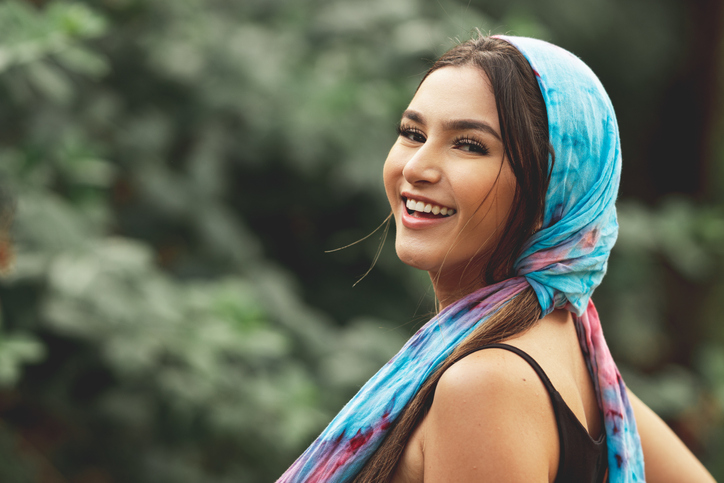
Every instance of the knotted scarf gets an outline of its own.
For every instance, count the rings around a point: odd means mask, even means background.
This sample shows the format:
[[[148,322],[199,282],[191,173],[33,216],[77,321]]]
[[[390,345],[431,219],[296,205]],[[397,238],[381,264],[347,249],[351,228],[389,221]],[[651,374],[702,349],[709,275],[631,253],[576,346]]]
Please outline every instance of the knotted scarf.
[[[643,456],[634,418],[624,385],[605,342],[596,310],[590,298],[605,273],[609,254],[618,232],[615,207],[621,168],[620,146],[617,123],[611,103],[599,80],[583,62],[571,53],[546,42],[530,38],[499,36],[521,51],[534,70],[547,110],[550,139],[556,155],[546,196],[544,221],[541,229],[529,239],[515,265],[515,277],[483,288],[451,304],[423,326],[385,366],[364,385],[313,443],[281,477],[277,482],[342,482],[351,480],[380,445],[390,427],[424,382],[468,335],[494,313],[530,285],[535,290],[544,315],[559,307],[573,312],[581,348],[588,365],[604,417],[608,448],[609,482],[644,482]]]

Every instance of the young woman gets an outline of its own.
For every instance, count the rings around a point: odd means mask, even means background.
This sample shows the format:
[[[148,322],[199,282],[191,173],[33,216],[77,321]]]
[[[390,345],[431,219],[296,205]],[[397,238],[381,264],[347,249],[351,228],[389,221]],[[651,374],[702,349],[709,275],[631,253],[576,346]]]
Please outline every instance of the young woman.
[[[402,350],[368,382],[279,481],[284,482],[364,481],[369,482],[640,482],[709,482],[714,480],[665,424],[627,390],[609,354],[590,295],[604,275],[608,256],[617,235],[615,207],[621,164],[617,124],[610,101],[595,75],[576,56],[543,41],[515,37],[479,38],[453,48],[431,67],[403,115],[398,136],[384,167],[384,182],[396,224],[396,249],[401,261],[429,272],[442,311],[409,340]]]

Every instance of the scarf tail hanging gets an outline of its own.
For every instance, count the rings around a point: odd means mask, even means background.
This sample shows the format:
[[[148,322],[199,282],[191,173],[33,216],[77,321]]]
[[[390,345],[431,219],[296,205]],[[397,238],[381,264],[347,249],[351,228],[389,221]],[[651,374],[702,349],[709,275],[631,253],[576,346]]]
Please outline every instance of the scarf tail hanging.
[[[644,481],[644,463],[640,440],[632,408],[629,401],[625,384],[614,362],[604,338],[597,310],[591,300],[585,313],[575,319],[580,345],[593,379],[599,405],[604,415],[604,420],[607,437],[608,461],[610,481],[618,481],[635,482]]]

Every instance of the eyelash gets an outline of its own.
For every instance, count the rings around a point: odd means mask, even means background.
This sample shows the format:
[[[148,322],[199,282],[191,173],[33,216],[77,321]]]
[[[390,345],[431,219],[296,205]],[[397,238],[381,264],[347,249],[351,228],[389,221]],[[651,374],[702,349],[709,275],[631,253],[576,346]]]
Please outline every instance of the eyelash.
[[[459,136],[453,141],[453,145],[457,148],[468,146],[474,149],[471,151],[481,155],[489,155],[489,148],[483,143],[467,135]],[[416,127],[400,124],[397,128],[397,132],[399,136],[404,137],[411,141],[416,142],[424,143],[426,139],[422,131]]]
[[[422,131],[415,127],[409,126],[403,124],[399,124],[397,128],[397,132],[399,136],[404,137],[412,141],[417,142],[424,142],[426,139]],[[413,136],[418,136],[423,139],[422,141],[418,139],[413,139]]]
[[[466,135],[455,139],[454,144],[456,147],[465,146],[469,146],[476,149],[471,151],[482,155],[489,155],[489,148],[483,143]]]

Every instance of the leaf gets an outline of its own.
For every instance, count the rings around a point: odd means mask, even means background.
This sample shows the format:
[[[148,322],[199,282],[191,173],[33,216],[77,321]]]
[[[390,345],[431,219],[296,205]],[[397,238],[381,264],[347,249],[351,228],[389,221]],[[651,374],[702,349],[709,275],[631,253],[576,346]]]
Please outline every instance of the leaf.
[[[66,48],[59,51],[55,56],[57,61],[69,70],[87,76],[92,79],[100,78],[109,72],[110,67],[106,59],[101,55],[81,46],[75,45],[71,45]]]
[[[77,2],[69,3],[59,1],[53,2],[45,9],[35,9],[27,2],[16,0],[7,0],[0,4],[0,30],[3,34],[3,39],[0,43],[0,73],[15,65],[36,62],[67,48],[84,39],[100,36],[105,32],[107,25],[105,19],[86,6]],[[96,59],[94,68],[99,71],[99,64]],[[86,59],[85,67],[89,67],[90,60]]]
[[[45,356],[45,347],[41,342],[31,335],[17,334],[8,335],[0,333],[0,387],[11,387],[16,384],[22,374],[22,365],[41,361]]]
[[[42,94],[57,102],[64,104],[69,103],[74,94],[74,90],[69,79],[66,74],[56,67],[45,61],[39,61],[31,64],[26,67],[26,72],[29,80],[36,89]]]

